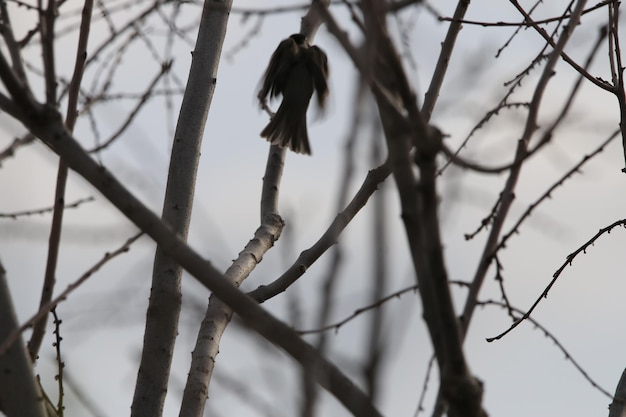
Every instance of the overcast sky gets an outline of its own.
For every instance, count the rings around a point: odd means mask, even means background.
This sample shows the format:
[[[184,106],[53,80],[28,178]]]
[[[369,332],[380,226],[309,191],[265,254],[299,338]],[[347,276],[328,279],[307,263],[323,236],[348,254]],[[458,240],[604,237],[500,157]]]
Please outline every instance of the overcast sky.
[[[280,40],[299,29],[301,11],[266,16],[257,28],[258,17],[231,14],[215,94],[207,121],[190,238],[192,246],[224,270],[253,235],[259,221],[259,199],[268,146],[258,134],[268,120],[253,100],[267,61]],[[154,247],[145,237],[128,254],[106,265],[60,307],[66,369],[107,417],[129,413],[142,339]],[[472,372],[485,383],[485,407],[490,415],[513,417],[564,415],[572,417],[607,414],[610,400],[592,387],[551,340],[527,322],[499,342],[484,341],[509,327],[506,312],[493,306],[477,310],[465,344]],[[512,303],[524,311],[539,296],[565,258],[605,226],[625,217],[623,154],[619,138],[542,204],[501,254],[505,284]],[[288,153],[281,189],[280,209],[289,229],[244,285],[247,290],[274,279],[323,233],[336,214],[337,196],[355,87],[355,68],[323,26],[314,41],[327,52],[331,68],[330,107],[325,115],[308,119],[313,157]],[[600,386],[612,393],[624,367],[625,233],[620,227],[576,258],[532,317],[546,327]],[[483,114],[497,103],[506,91],[502,85],[522,70],[543,46],[534,30],[523,31],[498,59],[493,58],[515,29],[464,26],[432,122],[449,135],[449,145],[459,145]],[[218,415],[256,416],[260,415],[230,392],[230,378],[264,387],[251,395],[279,416],[288,416],[297,404],[297,396],[277,397],[296,382],[296,365],[273,347],[258,348],[258,338],[234,322],[224,336],[207,407]],[[583,88],[566,125],[559,130],[545,152],[524,167],[506,230],[547,188],[618,128],[617,100],[589,84]],[[115,146],[100,155],[104,164],[157,213],[161,208],[167,172],[172,127],[176,122],[178,98],[170,115],[163,99],[156,98]],[[387,365],[380,408],[386,416],[409,417],[414,413],[432,351],[416,294],[410,293],[385,305],[392,350]],[[486,233],[468,242],[462,236],[475,230],[494,204],[505,176],[487,177],[449,168],[441,178],[440,187],[445,253],[450,280],[471,280]],[[67,211],[57,277],[59,291],[134,233],[135,228],[83,180],[71,174],[66,202],[93,195],[97,201]],[[7,272],[20,320],[26,320],[36,309],[45,264],[49,215],[12,220],[0,219],[0,258]],[[52,205],[57,158],[41,143],[19,149],[15,157],[4,161],[0,170],[0,214]],[[447,26],[425,11],[413,9],[390,21],[395,37],[400,24],[407,31],[406,66],[420,101],[427,87]],[[342,319],[364,304],[363,276],[368,272],[371,208],[366,207],[340,237],[347,260],[343,267],[333,320]],[[176,415],[202,310],[208,293],[188,275],[184,280],[184,310],[165,415]],[[508,112],[473,138],[463,155],[491,166],[509,162],[524,125],[524,111]],[[392,179],[383,186],[388,197],[390,274],[389,293],[413,284],[414,280]],[[113,90],[135,92],[158,71],[145,48],[128,54]],[[356,320],[332,336],[332,358],[354,376],[354,354],[365,341],[362,322]],[[576,74],[561,63],[542,101],[540,122],[544,128],[558,111]],[[311,323],[327,259],[323,258],[292,289],[302,298],[303,323]],[[606,16],[604,9],[585,16],[566,52],[579,61],[584,58]],[[486,21],[520,21],[512,6],[504,2],[472,1],[467,18]],[[114,131],[132,106],[121,100],[102,107],[98,113],[100,134]],[[356,167],[350,192],[355,193],[371,167],[366,134],[356,146]],[[176,42],[174,71],[182,82],[186,79],[194,43]],[[54,387],[50,330],[37,368],[46,387]],[[21,128],[1,115],[0,150],[21,133]],[[76,135],[85,147],[93,147],[95,138],[86,118],[77,125]],[[591,73],[606,79],[610,78],[605,50],[599,54]],[[265,304],[282,319],[290,320],[285,296]],[[500,300],[499,289],[490,272],[480,298]],[[60,70],[69,73],[74,63],[70,46],[57,54]],[[516,93],[517,101],[529,101],[537,80],[531,76]],[[357,43],[359,37],[343,7],[332,8]],[[564,2],[544,2],[536,16],[556,16]],[[340,405],[330,398],[325,404],[329,416],[348,415]],[[270,2],[234,1],[237,9],[271,7]],[[452,16],[455,2],[445,0],[434,5],[443,16]],[[82,416],[86,412],[68,396],[67,416]],[[426,405],[430,407],[436,392],[436,378],[431,377]],[[188,7],[188,21],[193,21],[201,8]],[[458,309],[463,305],[465,292],[455,290]],[[103,25],[96,25],[94,36],[103,36]],[[34,88],[41,88],[41,79],[32,77]],[[39,55],[31,48],[30,59],[36,63]],[[28,30],[26,15],[20,28]]]

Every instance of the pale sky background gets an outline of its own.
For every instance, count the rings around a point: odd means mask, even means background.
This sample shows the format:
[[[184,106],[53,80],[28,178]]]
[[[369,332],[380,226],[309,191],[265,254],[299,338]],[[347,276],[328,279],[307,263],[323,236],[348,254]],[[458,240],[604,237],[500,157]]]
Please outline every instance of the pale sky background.
[[[257,136],[267,120],[254,101],[257,85],[272,52],[280,40],[299,29],[301,12],[266,16],[260,28],[243,48],[238,47],[255,25],[258,18],[231,14],[215,94],[207,122],[189,242],[223,271],[254,234],[259,222],[259,200],[268,144]],[[129,253],[109,263],[61,305],[64,362],[68,372],[107,417],[129,414],[143,332],[154,246],[144,237]],[[527,322],[499,342],[484,342],[509,326],[505,311],[488,306],[475,314],[465,346],[473,373],[485,383],[485,408],[490,415],[512,417],[566,415],[573,417],[608,414],[609,399],[591,387],[551,341]],[[603,153],[557,190],[535,212],[501,254],[505,284],[512,303],[523,310],[530,306],[568,255],[604,227],[625,217],[623,152],[618,138]],[[243,286],[249,290],[274,279],[320,236],[336,215],[336,185],[340,182],[343,151],[354,94],[355,69],[334,39],[322,26],[314,42],[327,52],[331,66],[330,107],[324,117],[310,118],[309,129],[314,156],[288,154],[281,189],[281,213],[290,229],[269,253]],[[549,329],[600,386],[612,393],[626,363],[623,347],[626,341],[624,250],[626,234],[620,227],[602,238],[568,268],[532,317]],[[504,95],[503,83],[517,74],[542,47],[541,38],[532,30],[523,31],[497,61],[494,56],[514,29],[466,26],[461,33],[432,122],[448,134],[450,145],[459,144],[475,122]],[[228,328],[221,345],[207,409],[215,416],[265,416],[240,400],[225,385],[226,377],[250,384],[275,416],[292,416],[299,396],[285,393],[298,382],[297,364],[264,341],[235,322]],[[523,170],[506,231],[525,209],[565,172],[596,147],[618,127],[617,100],[587,82],[569,118],[542,155],[530,161]],[[177,119],[178,98],[173,115],[166,115],[163,99],[156,97],[117,144],[101,154],[106,166],[156,212],[160,212],[167,172],[172,127]],[[380,409],[386,416],[411,417],[415,411],[431,350],[416,295],[411,293],[385,304],[387,326],[393,349],[387,362]],[[445,253],[450,279],[471,280],[486,233],[466,242],[462,236],[476,229],[494,202],[506,177],[480,175],[449,169],[440,182]],[[59,291],[133,234],[136,229],[83,180],[72,173],[66,201],[93,195],[97,201],[67,212],[57,278]],[[0,258],[7,272],[20,320],[26,320],[36,309],[45,262],[50,215],[0,221]],[[57,158],[38,142],[18,151],[15,158],[4,160],[0,172],[0,214],[52,205]],[[371,208],[366,206],[340,238],[346,256],[333,321],[342,319],[364,304],[364,276],[368,273]],[[423,10],[412,9],[399,18],[409,29],[409,52],[416,65],[406,67],[420,99],[428,85],[447,26]],[[199,321],[208,292],[188,276],[184,276],[184,306],[165,415],[176,416]],[[493,166],[510,161],[524,122],[523,112],[510,112],[478,133],[463,155]],[[390,292],[412,285],[414,280],[392,179],[385,184],[389,203]],[[351,375],[365,339],[362,320],[356,319],[332,336],[332,359]],[[113,91],[140,91],[157,70],[146,52],[139,49],[127,54]],[[327,256],[313,266],[292,289],[302,298],[302,321],[312,323]],[[545,127],[557,112],[576,74],[562,62],[544,97],[540,122]],[[586,15],[566,51],[580,62],[585,56],[606,16],[604,9]],[[471,3],[467,19],[490,21],[519,21],[512,5],[482,0]],[[132,105],[119,100],[99,109],[101,136],[117,128]],[[361,135],[351,190],[354,194],[373,165],[369,161],[368,135]],[[52,330],[47,332],[37,370],[54,395]],[[185,83],[192,45],[176,42],[174,72]],[[69,73],[73,65],[73,38],[67,37],[57,56],[61,72]],[[0,114],[0,150],[23,131]],[[592,74],[609,80],[606,48],[597,55]],[[501,299],[492,271],[487,277],[480,299]],[[327,394],[320,415],[341,416],[349,414]],[[290,320],[285,296],[264,304],[279,317]],[[75,134],[87,148],[94,143],[89,123],[82,119]],[[293,2],[234,1],[237,8],[268,8]],[[537,77],[527,78],[515,97],[519,102],[530,99]],[[66,416],[83,416],[87,412],[67,394]],[[538,16],[555,16],[564,2],[541,4]],[[357,34],[342,7],[332,9],[357,41]],[[430,413],[437,383],[433,374],[428,391],[425,416]],[[443,16],[451,16],[456,2],[446,0],[435,4]],[[459,309],[466,292],[455,290]],[[192,22],[201,8],[188,7]],[[39,55],[31,48],[30,62],[38,63]],[[69,9],[79,8],[80,2],[70,1]],[[394,35],[398,35],[396,20],[391,20]],[[40,88],[41,80],[33,77],[34,88]]]

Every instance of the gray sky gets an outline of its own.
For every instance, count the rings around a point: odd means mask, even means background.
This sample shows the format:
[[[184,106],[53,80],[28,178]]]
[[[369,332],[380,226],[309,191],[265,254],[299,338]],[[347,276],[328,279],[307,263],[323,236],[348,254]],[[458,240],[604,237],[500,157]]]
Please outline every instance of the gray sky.
[[[300,12],[265,17],[259,30],[245,46],[237,49],[257,21],[232,14],[216,89],[206,127],[190,240],[194,248],[225,270],[258,227],[259,195],[268,146],[258,135],[267,120],[253,99],[270,54],[281,39],[298,30]],[[61,306],[66,369],[108,416],[128,414],[141,344],[154,246],[144,239],[127,254],[104,267]],[[487,306],[476,313],[465,345],[473,372],[485,383],[485,409],[493,416],[604,415],[610,401],[589,384],[549,339],[527,322],[499,342],[484,342],[510,325],[505,310]],[[623,155],[619,138],[539,207],[501,254],[506,290],[513,304],[525,311],[541,293],[566,256],[606,226],[624,217],[625,202],[621,194]],[[623,252],[626,235],[621,228],[602,237],[570,266],[532,316],[550,331],[597,383],[612,394],[623,368],[625,282]],[[322,26],[314,42],[328,53],[331,69],[330,108],[323,117],[308,119],[313,157],[288,154],[281,190],[281,213],[293,231],[291,241],[280,240],[245,284],[248,289],[273,280],[305,249],[317,240],[336,214],[336,185],[340,180],[343,150],[353,98],[355,70],[337,43]],[[503,83],[519,72],[542,46],[538,34],[525,30],[497,60],[493,57],[514,30],[465,25],[432,121],[451,137],[446,139],[453,148],[461,142],[478,119],[504,95]],[[508,227],[555,181],[618,127],[616,99],[588,84],[582,91],[569,119],[544,152],[524,167]],[[268,388],[255,391],[279,415],[289,416],[277,395],[297,382],[294,363],[272,347],[257,348],[258,337],[233,324],[223,340],[207,407],[218,415],[259,415],[231,394],[220,374]],[[101,155],[106,166],[156,212],[160,211],[167,170],[171,132],[177,110],[166,121],[163,99],[154,99],[119,143]],[[485,234],[467,242],[462,236],[476,229],[493,204],[506,177],[488,177],[449,168],[441,179],[444,251],[451,280],[471,280]],[[387,366],[381,410],[388,416],[409,417],[414,414],[431,349],[416,296],[410,293],[385,305],[393,351]],[[66,201],[94,195],[97,201],[66,212],[66,225],[57,278],[59,291],[135,232],[133,227],[81,179],[72,174]],[[25,320],[36,310],[45,263],[49,216],[35,216],[16,221],[0,219],[0,257],[6,270],[20,320]],[[33,144],[2,163],[0,213],[49,206],[53,200],[57,158],[41,144]],[[367,256],[371,210],[368,206],[340,237],[347,254],[334,319],[342,319],[364,304],[362,278],[369,268]],[[427,87],[447,25],[435,21],[428,13],[412,11],[400,16],[401,24],[411,26],[408,53],[416,66],[406,65],[420,99]],[[476,135],[462,155],[492,165],[509,162],[524,125],[523,111],[504,115]],[[198,325],[190,305],[202,304],[209,294],[189,277],[184,280],[185,304],[165,415],[176,415]],[[392,179],[385,185],[389,199],[390,269],[389,293],[412,284],[413,278]],[[544,128],[558,111],[576,74],[561,62],[544,98],[540,120]],[[357,319],[332,336],[332,360],[347,365],[364,341],[363,324]],[[303,319],[311,321],[327,259],[313,266],[293,289],[302,297]],[[150,60],[139,52],[128,56],[115,89],[134,91],[157,71],[140,63]],[[467,19],[494,21],[519,21],[511,5],[483,0],[472,2]],[[579,61],[586,55],[605,12],[588,13],[567,52]],[[128,111],[128,103],[114,102],[99,111],[102,134],[114,130]],[[371,168],[365,134],[356,151],[353,193]],[[45,386],[53,387],[51,333],[49,329],[38,369]],[[192,47],[179,42],[175,51],[175,72],[185,81]],[[1,149],[21,131],[2,116]],[[76,135],[88,149],[95,143],[87,120],[78,124]],[[491,271],[480,299],[501,299]],[[535,88],[536,76],[526,79],[515,97],[527,101]],[[591,72],[608,80],[606,52],[600,53]],[[280,317],[289,319],[285,297],[265,304]],[[538,16],[555,16],[563,2],[541,5]],[[435,6],[445,16],[452,16],[454,1],[440,1]],[[347,414],[334,400],[326,401],[327,412],[335,416]],[[437,389],[435,375],[430,380],[426,405],[430,407]],[[241,1],[235,7],[270,7],[268,3]],[[68,415],[84,415],[79,405],[68,404]],[[352,25],[342,8],[333,9],[345,25]],[[72,59],[60,55],[59,60],[70,72]],[[459,309],[465,292],[455,290]],[[285,400],[293,407],[297,402],[292,395]]]

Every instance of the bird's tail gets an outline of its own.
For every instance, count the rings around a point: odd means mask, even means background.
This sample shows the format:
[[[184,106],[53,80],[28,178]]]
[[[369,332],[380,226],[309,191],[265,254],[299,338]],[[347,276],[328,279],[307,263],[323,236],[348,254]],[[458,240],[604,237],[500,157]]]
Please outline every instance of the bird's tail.
[[[306,121],[306,112],[300,112],[284,108],[283,102],[274,116],[262,131],[260,136],[266,138],[271,144],[286,147],[297,153],[306,154],[310,155],[311,153],[308,137]],[[289,117],[296,113],[299,117]]]

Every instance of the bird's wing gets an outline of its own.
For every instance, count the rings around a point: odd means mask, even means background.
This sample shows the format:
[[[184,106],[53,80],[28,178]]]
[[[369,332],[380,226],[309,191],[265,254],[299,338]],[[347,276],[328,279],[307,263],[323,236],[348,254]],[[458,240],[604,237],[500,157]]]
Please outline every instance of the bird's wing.
[[[309,67],[313,77],[314,85],[317,96],[319,106],[323,109],[328,92],[327,80],[329,72],[327,56],[318,46],[312,46],[307,49],[307,55],[309,59]]]
[[[287,74],[297,59],[299,48],[293,38],[287,38],[281,42],[272,55],[267,69],[265,73],[262,87],[258,95],[259,100],[263,101],[269,93],[270,98],[282,94],[287,76]]]

